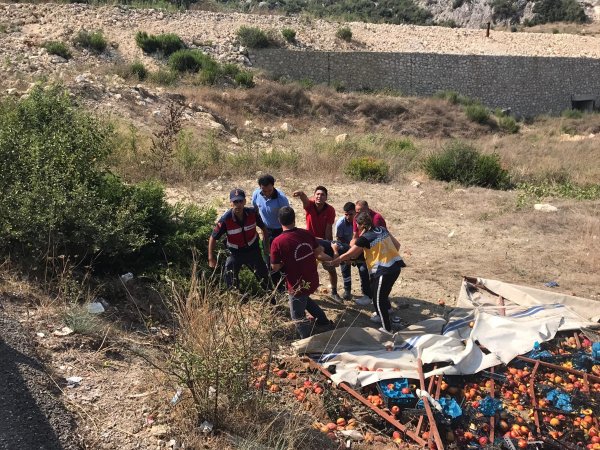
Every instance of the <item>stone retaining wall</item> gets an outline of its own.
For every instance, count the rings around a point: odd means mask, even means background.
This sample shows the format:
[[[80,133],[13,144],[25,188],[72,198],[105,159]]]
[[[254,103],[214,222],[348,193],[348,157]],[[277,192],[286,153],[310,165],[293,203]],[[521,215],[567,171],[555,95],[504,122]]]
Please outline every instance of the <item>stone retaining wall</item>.
[[[285,49],[253,50],[249,56],[254,66],[265,70],[275,76],[285,76],[295,80],[310,79],[318,83],[341,84],[351,90],[370,89],[391,89],[398,90],[407,95],[430,96],[441,90],[453,90],[480,101],[491,108],[511,108],[512,112],[521,116],[533,116],[546,113],[555,114],[572,107],[571,100],[573,95],[598,98],[600,91],[600,59],[581,58],[459,55],[424,53],[327,52],[292,51]]]

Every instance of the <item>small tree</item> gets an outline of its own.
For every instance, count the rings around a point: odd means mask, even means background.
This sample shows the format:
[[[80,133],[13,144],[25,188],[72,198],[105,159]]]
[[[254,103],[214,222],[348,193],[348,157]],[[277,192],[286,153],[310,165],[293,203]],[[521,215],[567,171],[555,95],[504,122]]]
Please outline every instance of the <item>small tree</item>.
[[[265,48],[271,46],[271,42],[266,33],[259,28],[255,27],[241,26],[236,33],[237,36],[241,45],[250,48]]]

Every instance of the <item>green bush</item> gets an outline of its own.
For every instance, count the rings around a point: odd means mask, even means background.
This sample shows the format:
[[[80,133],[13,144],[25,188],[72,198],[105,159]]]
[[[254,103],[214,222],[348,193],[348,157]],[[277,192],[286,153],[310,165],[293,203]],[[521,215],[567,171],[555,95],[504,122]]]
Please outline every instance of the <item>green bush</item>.
[[[584,116],[584,112],[579,110],[573,109],[567,109],[563,111],[562,110],[561,116],[565,118],[574,119],[580,119]]]
[[[447,90],[443,91],[439,91],[433,95],[434,97],[442,99],[447,101],[451,104],[457,104],[465,106],[471,105],[476,103],[476,101],[466,96],[462,95],[455,91],[451,90]]]
[[[336,37],[349,43],[352,39],[353,34],[352,33],[351,29],[348,27],[340,27],[336,32]]]
[[[148,79],[152,82],[159,85],[166,86],[170,86],[174,85],[177,81],[178,77],[177,73],[170,70],[159,69],[158,71],[149,74]]]
[[[198,50],[183,49],[175,52],[169,57],[169,65],[171,69],[177,72],[190,72],[195,73],[201,70],[216,71],[218,70],[218,63],[210,56]]]
[[[177,34],[170,33],[155,35],[151,35],[140,30],[135,37],[136,45],[146,53],[150,54],[160,52],[165,57],[167,57],[179,50],[186,48],[185,44]]]
[[[385,161],[369,157],[359,157],[351,159],[346,168],[345,173],[355,180],[379,182],[384,182],[388,180],[389,172],[389,166]]]
[[[464,108],[466,116],[472,121],[481,124],[485,124],[489,122],[490,111],[484,106],[480,104],[472,104],[468,105]]]
[[[235,77],[240,71],[240,68],[235,64],[230,63],[226,63],[221,66],[221,73],[225,76],[231,77]]]
[[[241,45],[250,48],[265,48],[271,46],[272,42],[264,31],[257,27],[242,26],[237,30],[236,34]]]
[[[296,40],[296,32],[294,29],[288,28],[284,28],[280,31],[285,40],[289,43],[294,43]]]
[[[0,256],[9,257],[17,264],[31,268],[45,261],[47,256],[60,255],[105,272],[138,271],[150,270],[168,262],[174,267],[190,267],[192,246],[206,255],[206,241],[214,220],[214,212],[180,205],[172,206],[166,202],[163,187],[155,183],[128,185],[109,172],[107,160],[116,144],[114,132],[110,126],[73,105],[67,92],[58,86],[45,89],[38,86],[31,91],[28,98],[18,101],[7,99],[0,103],[0,180]]]
[[[145,67],[143,63],[139,61],[136,61],[130,65],[129,69],[132,75],[136,75],[139,80],[140,81],[144,81],[147,77],[148,75],[148,71]]]
[[[49,41],[44,43],[43,47],[47,50],[48,54],[57,55],[65,59],[70,59],[72,55],[68,47],[64,42],[58,41]]]
[[[584,23],[589,20],[582,5],[576,0],[542,0],[535,3],[533,9],[534,16],[531,22],[532,25],[555,22],[567,22]]]
[[[255,86],[254,80],[254,76],[252,72],[246,70],[242,70],[244,71],[241,71],[235,75],[234,80],[235,84],[242,87],[251,88]]]
[[[454,181],[466,186],[478,186],[503,189],[509,187],[509,173],[501,167],[499,156],[495,154],[489,155],[480,154],[475,148],[460,141],[456,141],[446,146],[440,153],[430,155],[424,160],[423,167],[426,173],[433,179],[449,182]]]
[[[103,35],[102,31],[89,32],[82,28],[78,33],[74,40],[75,45],[100,53],[104,51],[107,46],[107,42]]]
[[[498,118],[498,125],[500,129],[506,132],[513,134],[517,133],[519,130],[519,125],[515,119],[511,116],[503,115]]]

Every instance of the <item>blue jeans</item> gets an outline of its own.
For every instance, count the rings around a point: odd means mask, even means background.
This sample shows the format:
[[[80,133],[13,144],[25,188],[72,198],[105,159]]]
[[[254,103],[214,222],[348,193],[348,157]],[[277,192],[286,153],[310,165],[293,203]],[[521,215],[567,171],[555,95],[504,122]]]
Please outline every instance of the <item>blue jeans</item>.
[[[289,293],[289,305],[291,318],[295,323],[297,331],[301,338],[305,338],[310,336],[312,330],[312,326],[309,320],[307,320],[305,312],[308,311],[316,320],[316,324],[321,325],[325,325],[329,323],[329,321],[324,311],[311,299],[309,295],[299,296],[294,296]]]

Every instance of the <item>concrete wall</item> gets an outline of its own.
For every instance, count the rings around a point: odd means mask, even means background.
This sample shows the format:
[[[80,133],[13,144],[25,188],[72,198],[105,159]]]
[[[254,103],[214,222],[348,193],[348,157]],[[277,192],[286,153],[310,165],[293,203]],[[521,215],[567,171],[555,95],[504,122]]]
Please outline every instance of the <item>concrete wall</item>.
[[[349,89],[396,89],[407,95],[430,96],[441,90],[453,90],[470,97],[478,99],[491,108],[511,108],[516,115],[531,116],[542,114],[558,114],[571,106],[571,95],[595,96],[597,106],[600,93],[600,59],[503,56],[455,55],[445,54],[415,53],[331,52],[292,51],[285,49],[253,50],[249,56],[254,66],[263,69],[276,76],[286,76],[293,79],[310,79],[318,83],[341,83]]]

